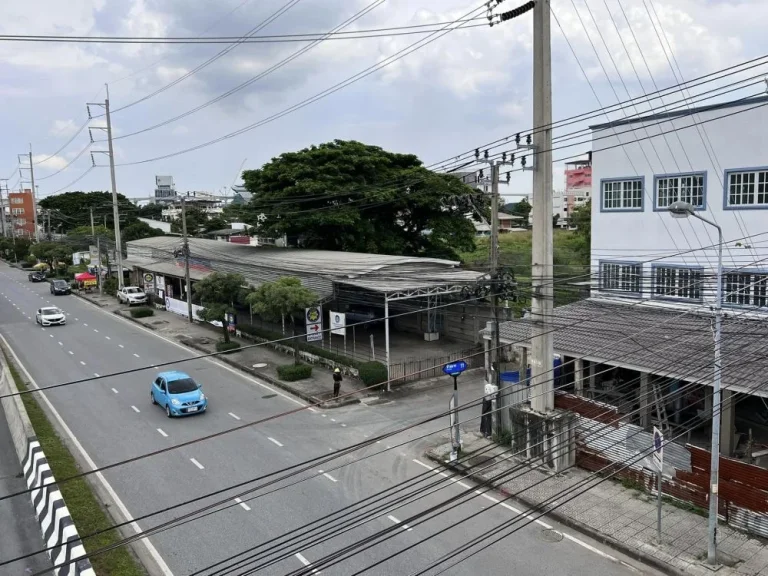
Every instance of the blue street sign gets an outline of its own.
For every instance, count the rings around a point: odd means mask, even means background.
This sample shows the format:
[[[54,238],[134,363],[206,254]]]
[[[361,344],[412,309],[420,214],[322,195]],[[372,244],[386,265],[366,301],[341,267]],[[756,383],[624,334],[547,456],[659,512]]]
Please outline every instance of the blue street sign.
[[[467,365],[465,361],[462,360],[446,364],[443,367],[443,372],[448,375],[455,376],[460,374],[467,369]]]

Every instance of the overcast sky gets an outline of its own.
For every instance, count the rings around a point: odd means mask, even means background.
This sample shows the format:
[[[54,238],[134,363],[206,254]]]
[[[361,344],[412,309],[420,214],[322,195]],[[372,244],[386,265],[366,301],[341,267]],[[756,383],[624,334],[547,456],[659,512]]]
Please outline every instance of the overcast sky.
[[[17,182],[16,157],[32,144],[36,162],[54,153],[87,121],[85,103],[105,100],[104,84],[109,82],[113,119],[118,191],[132,197],[152,195],[155,175],[173,175],[179,190],[221,191],[237,180],[240,167],[255,169],[279,154],[334,139],[355,139],[394,151],[416,153],[426,164],[441,161],[496,139],[531,127],[532,21],[531,14],[491,28],[486,26],[452,32],[397,62],[317,102],[221,142],[172,157],[134,164],[192,148],[268,119],[387,58],[424,36],[413,35],[370,39],[326,41],[273,72],[263,73],[308,43],[241,44],[180,83],[135,104],[229,47],[225,43],[199,46],[0,43],[0,179],[10,175],[10,185]],[[759,0],[552,0],[553,11],[584,68],[583,74],[556,21],[552,19],[553,117],[557,120],[627,99],[627,89],[633,97],[676,83],[670,64],[675,58],[687,80],[766,53],[768,2]],[[174,36],[238,36],[246,34],[289,3],[293,6],[257,34],[290,34],[329,31],[374,2],[372,0],[29,0],[0,2],[0,34]],[[84,130],[58,155],[37,166],[36,173],[41,197],[63,190],[109,190],[109,169],[91,167],[88,130]],[[478,0],[386,0],[344,30],[392,27],[453,20],[466,14],[485,15]],[[206,103],[260,74],[264,77],[209,106],[156,129],[129,136]],[[529,194],[531,181],[528,175],[516,175],[506,193]],[[555,159],[589,150],[589,142],[555,153]],[[495,12],[510,10],[523,2],[506,0]],[[563,189],[562,165],[554,173],[555,188]],[[94,154],[98,166],[106,165],[106,155]],[[555,133],[563,134],[583,126],[577,123]],[[665,34],[673,53],[661,50]],[[80,154],[66,170],[46,179]],[[92,150],[105,150],[104,143],[95,143]],[[104,126],[102,117],[91,125]]]

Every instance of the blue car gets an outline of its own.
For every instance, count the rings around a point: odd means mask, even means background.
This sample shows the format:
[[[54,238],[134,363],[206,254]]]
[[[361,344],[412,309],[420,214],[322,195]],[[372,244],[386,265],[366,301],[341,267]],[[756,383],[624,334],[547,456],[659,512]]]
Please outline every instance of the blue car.
[[[158,374],[151,386],[151,401],[154,406],[158,404],[165,409],[166,414],[169,418],[177,416],[185,416],[207,411],[208,400],[201,388],[190,376],[185,373],[177,371],[169,371]]]

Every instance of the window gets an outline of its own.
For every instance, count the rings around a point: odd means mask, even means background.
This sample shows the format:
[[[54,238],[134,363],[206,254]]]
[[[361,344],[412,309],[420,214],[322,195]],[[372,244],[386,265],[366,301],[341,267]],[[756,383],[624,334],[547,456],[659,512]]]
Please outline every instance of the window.
[[[754,171],[726,171],[727,185],[726,207],[763,207],[768,208],[768,170],[756,170]]]
[[[24,218],[18,218],[15,220],[16,226],[24,226],[26,223],[26,219]]]
[[[614,210],[633,210],[642,211],[643,205],[643,180],[639,178],[638,179],[616,180],[607,180],[602,182],[602,209],[607,211]]]
[[[768,306],[768,273],[743,272],[731,272],[724,274],[723,281],[724,302],[731,304],[760,307],[764,307]]]
[[[23,204],[24,201],[23,198],[19,197],[12,197],[10,200],[12,204]]]
[[[25,213],[25,212],[24,208],[12,208],[12,214],[15,215],[20,215]]]
[[[658,177],[656,181],[655,199],[657,208],[666,208],[676,201],[681,201],[689,203],[696,208],[704,209],[705,174],[696,174]]]
[[[654,268],[653,283],[653,294],[655,297],[668,298],[677,298],[691,300],[700,300],[702,292],[702,270],[698,269],[660,266]]]
[[[641,290],[642,264],[628,263],[601,262],[600,267],[600,288],[603,290],[609,290],[640,294]]]

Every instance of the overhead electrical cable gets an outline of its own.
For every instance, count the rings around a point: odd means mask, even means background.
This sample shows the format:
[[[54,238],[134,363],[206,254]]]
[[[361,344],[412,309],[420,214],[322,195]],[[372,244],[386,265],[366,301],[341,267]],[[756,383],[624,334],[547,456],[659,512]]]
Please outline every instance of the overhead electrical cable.
[[[55,172],[51,174],[42,177],[38,176],[36,180],[42,181],[53,177],[68,169],[71,165],[75,162],[91,147],[91,143],[89,141],[84,148],[78,153],[66,164],[61,168]]]

